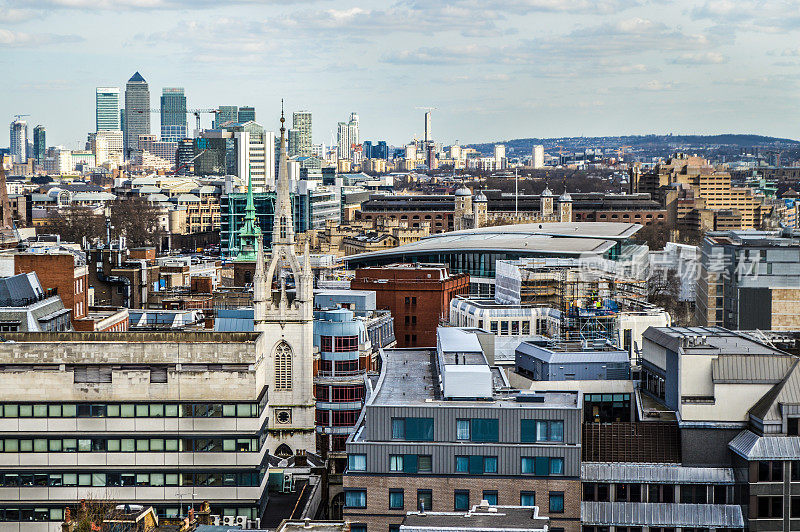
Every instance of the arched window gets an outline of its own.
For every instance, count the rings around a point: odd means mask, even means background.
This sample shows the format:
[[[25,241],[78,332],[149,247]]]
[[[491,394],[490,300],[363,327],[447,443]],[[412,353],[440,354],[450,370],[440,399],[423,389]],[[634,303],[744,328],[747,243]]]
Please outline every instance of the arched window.
[[[291,448],[285,444],[281,444],[276,449],[275,456],[282,458],[290,458],[293,454]]]
[[[287,221],[285,216],[280,217],[280,235],[281,239],[286,239],[287,237]]]
[[[292,388],[292,351],[290,346],[285,342],[281,342],[276,349],[274,358],[275,364],[275,386],[277,391],[290,391]]]

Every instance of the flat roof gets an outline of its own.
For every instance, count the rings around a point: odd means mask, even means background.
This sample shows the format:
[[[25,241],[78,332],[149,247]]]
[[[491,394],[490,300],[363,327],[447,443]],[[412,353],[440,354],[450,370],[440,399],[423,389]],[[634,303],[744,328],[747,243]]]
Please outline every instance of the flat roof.
[[[432,532],[441,531],[489,530],[494,531],[546,531],[550,519],[538,516],[538,507],[506,506],[492,506],[490,511],[486,508],[473,507],[469,512],[408,512],[399,530]]]
[[[614,247],[617,242],[629,238],[641,229],[640,224],[592,222],[572,222],[564,223],[520,224],[442,233],[428,236],[417,241],[387,250],[381,250],[344,257],[345,262],[353,261],[365,258],[402,256],[408,254],[472,250],[520,253],[540,253],[564,255],[602,254]]]
[[[676,352],[682,347],[684,352],[693,354],[724,355],[741,355],[768,354],[785,355],[785,353],[753,338],[721,327],[650,327],[643,333],[643,337]],[[690,340],[691,344],[683,341],[685,339]]]
[[[388,349],[383,351],[383,371],[376,392],[368,402],[368,406],[451,406],[455,407],[476,406],[485,408],[504,407],[533,408],[578,408],[578,391],[550,391],[536,394],[544,397],[544,402],[521,402],[516,400],[514,394],[495,394],[491,400],[444,400],[439,396],[438,376],[435,375],[435,349]]]

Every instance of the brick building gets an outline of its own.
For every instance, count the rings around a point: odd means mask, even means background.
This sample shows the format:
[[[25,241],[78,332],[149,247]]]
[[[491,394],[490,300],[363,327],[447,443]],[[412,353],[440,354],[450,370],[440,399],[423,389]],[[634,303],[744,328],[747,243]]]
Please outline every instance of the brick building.
[[[355,278],[351,282],[351,290],[375,290],[377,309],[390,309],[393,318],[398,347],[436,346],[436,330],[441,320],[448,320],[450,300],[459,295],[469,294],[469,274],[451,274],[445,265],[405,264],[397,264],[384,267],[369,267],[357,269]]]
[[[71,310],[73,323],[87,316],[88,308],[88,268],[85,261],[80,254],[67,251],[54,250],[44,253],[22,253],[14,255],[14,274],[35,272],[45,290],[55,289],[60,297],[65,307]]]

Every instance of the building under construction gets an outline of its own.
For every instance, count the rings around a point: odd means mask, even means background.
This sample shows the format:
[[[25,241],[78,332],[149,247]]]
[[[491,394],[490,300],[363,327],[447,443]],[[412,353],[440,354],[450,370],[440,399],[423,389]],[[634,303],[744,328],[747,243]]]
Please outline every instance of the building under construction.
[[[510,261],[498,261],[496,281],[496,299],[501,302],[531,307],[546,307],[560,311],[561,329],[561,339],[581,341],[600,339],[607,339],[618,345],[624,344],[619,337],[619,313],[638,312],[652,308],[647,302],[647,288],[645,280],[622,276],[605,268],[600,264],[583,262],[578,259],[550,259],[545,258]]]

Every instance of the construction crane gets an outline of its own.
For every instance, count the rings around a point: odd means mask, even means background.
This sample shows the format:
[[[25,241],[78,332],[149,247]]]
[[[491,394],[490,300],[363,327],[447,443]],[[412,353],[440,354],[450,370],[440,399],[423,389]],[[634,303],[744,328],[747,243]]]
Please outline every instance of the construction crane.
[[[619,162],[622,162],[625,154],[625,150],[628,149],[632,149],[632,146],[620,146],[616,151],[619,157]]]
[[[29,114],[17,114],[12,116],[16,117],[15,118],[15,121],[19,121],[22,117],[32,116]]]
[[[186,109],[184,113],[188,115],[190,114],[194,115],[196,119],[197,131],[200,131],[201,125],[200,114],[214,114],[215,116],[220,113],[220,109]],[[160,114],[162,111],[162,109],[154,108],[156,109],[150,109],[150,113],[155,113]],[[144,111],[140,110],[136,110],[134,111],[140,114],[144,114]],[[165,110],[171,113],[177,112],[174,110]]]
[[[179,171],[187,167],[206,152],[207,150],[208,149],[203,149],[203,150],[189,160],[185,162],[179,166],[175,168],[176,169],[170,173],[173,175],[177,175]]]

